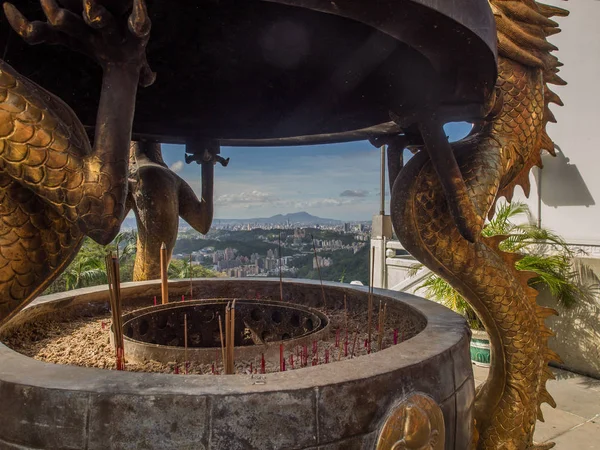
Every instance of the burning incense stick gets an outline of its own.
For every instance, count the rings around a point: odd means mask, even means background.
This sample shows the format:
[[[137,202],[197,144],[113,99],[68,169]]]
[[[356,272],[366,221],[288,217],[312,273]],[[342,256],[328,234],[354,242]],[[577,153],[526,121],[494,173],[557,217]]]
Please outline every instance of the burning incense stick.
[[[184,314],[184,355],[185,373],[187,376],[188,372],[188,335],[187,318],[187,314]]]
[[[167,304],[169,300],[168,299],[168,267],[167,248],[165,243],[163,242],[161,246],[160,253],[160,258],[161,280],[161,284],[162,304]]]
[[[281,372],[285,371],[285,367],[284,352],[284,348],[283,344],[280,344],[280,370]]]
[[[321,287],[322,293],[323,302],[323,306],[326,307],[326,300],[322,277],[321,275],[320,266],[316,250],[316,248],[313,235],[311,233],[311,238],[313,245],[314,255],[317,268]]]

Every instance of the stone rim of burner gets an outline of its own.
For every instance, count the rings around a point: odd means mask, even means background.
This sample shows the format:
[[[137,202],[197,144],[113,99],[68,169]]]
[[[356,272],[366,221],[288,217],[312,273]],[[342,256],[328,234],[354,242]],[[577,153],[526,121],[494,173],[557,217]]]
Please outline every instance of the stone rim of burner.
[[[45,363],[20,354],[0,343],[0,386],[5,407],[0,412],[4,442],[37,448],[104,448],[109,441],[125,447],[145,445],[149,448],[165,448],[176,438],[194,448],[246,448],[249,442],[260,443],[262,448],[289,448],[304,449],[332,444],[371,448],[391,408],[413,392],[425,393],[441,406],[447,427],[446,448],[467,448],[472,436],[472,406],[475,393],[469,351],[470,331],[464,318],[438,304],[409,294],[374,289],[375,305],[381,298],[405,311],[425,319],[424,329],[403,342],[379,352],[344,361],[267,375],[187,376],[107,370]],[[12,328],[42,315],[72,306],[104,307],[109,299],[106,286],[66,292],[38,299],[8,322]],[[201,296],[235,297],[260,292],[272,298],[279,298],[279,279],[233,281],[229,279],[196,279],[193,290]],[[284,294],[312,307],[321,304],[321,287],[318,281],[285,279],[283,284]],[[349,309],[352,302],[367,304],[368,288],[324,281],[328,305],[341,302],[347,293]],[[122,294],[126,306],[140,298],[147,302],[160,292],[160,281],[154,281],[122,284]],[[189,293],[189,280],[169,281],[169,291],[173,296]]]
[[[163,305],[146,307],[125,315],[123,322],[125,352],[128,360],[138,361],[151,360],[163,363],[182,362],[186,359],[183,341],[183,314],[189,309],[187,361],[196,363],[209,364],[215,361],[215,350],[219,358],[221,350],[217,312],[224,321],[225,307],[234,298],[216,298],[173,302]],[[267,299],[252,299],[236,298],[236,335],[235,358],[246,359],[260,358],[263,353],[266,358],[278,357],[281,344],[286,351],[326,338],[330,331],[330,321],[326,315],[316,309],[300,304]],[[256,330],[264,339],[264,343],[257,342],[244,344],[242,335],[249,323],[260,327]],[[152,325],[148,324],[151,315],[156,322],[164,317],[156,314],[165,311],[170,312],[169,316],[162,320],[163,324],[155,323],[159,333],[164,332],[168,337],[157,337],[161,342],[172,341],[164,345],[156,341],[157,335],[151,336]],[[207,320],[206,309],[216,305],[219,311],[214,309]],[[207,342],[212,345],[193,345],[196,336],[201,343]],[[282,335],[280,339],[268,340],[273,334]],[[270,316],[273,323],[272,329],[264,316]],[[260,317],[255,317],[256,308],[261,306]],[[148,327],[145,333],[140,333],[144,322]],[[178,340],[178,345],[169,345],[173,340]],[[113,329],[111,325],[111,340],[113,336]],[[299,323],[294,324],[294,317]],[[279,317],[273,317],[279,312]],[[289,337],[283,338],[287,333]],[[209,330],[208,325],[213,325]]]

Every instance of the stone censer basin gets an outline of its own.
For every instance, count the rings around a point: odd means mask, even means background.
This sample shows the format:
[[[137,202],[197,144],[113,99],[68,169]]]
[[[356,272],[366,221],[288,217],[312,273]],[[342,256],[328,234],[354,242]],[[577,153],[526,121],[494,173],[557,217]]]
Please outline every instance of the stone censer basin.
[[[431,423],[445,449],[467,449],[470,443],[474,389],[469,353],[469,330],[463,318],[440,305],[411,295],[376,289],[374,295],[375,305],[381,300],[415,325],[405,341],[378,352],[348,360],[283,372],[268,373],[260,376],[240,375],[176,375],[129,372],[44,363],[22,355],[0,344],[0,391],[3,407],[0,411],[0,446],[4,448],[57,449],[211,448],[244,449],[374,449],[381,431],[403,401],[416,394],[439,405],[441,421]],[[53,314],[68,314],[77,310],[84,314],[108,307],[107,287],[98,286],[39,298],[7,324],[1,334]],[[201,298],[239,298],[257,293],[265,300],[279,298],[279,280],[249,280],[203,279],[195,281],[194,296]],[[345,295],[349,311],[365,309],[368,295],[367,288],[325,282],[324,287],[330,307],[343,308]],[[310,281],[284,280],[284,291],[290,305],[306,308],[320,307],[322,296],[320,283]],[[122,284],[123,306],[147,305],[160,291],[159,281]],[[189,291],[189,280],[169,282],[169,293],[175,298]]]

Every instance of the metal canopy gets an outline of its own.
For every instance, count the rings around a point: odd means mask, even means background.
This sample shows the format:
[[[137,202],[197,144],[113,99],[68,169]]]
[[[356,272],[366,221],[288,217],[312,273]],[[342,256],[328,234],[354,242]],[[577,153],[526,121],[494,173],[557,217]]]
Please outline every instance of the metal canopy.
[[[219,139],[225,145],[293,145],[365,139],[369,136],[398,133],[398,127],[389,121],[389,110],[409,116],[431,102],[431,93],[435,91],[442,117],[448,120],[470,120],[480,116],[483,103],[495,81],[496,68],[494,20],[486,0],[346,0],[327,2],[319,0],[215,1],[197,3],[149,0],[147,5],[154,23],[147,58],[158,77],[153,86],[139,90],[133,136],[180,144],[191,138]],[[18,71],[65,100],[89,129],[93,130],[100,85],[100,70],[93,62],[60,47],[28,46],[11,31],[3,17],[0,27],[0,48],[4,49],[4,59]],[[30,18],[43,18],[37,1],[15,0],[14,4]],[[127,2],[107,1],[115,6]]]

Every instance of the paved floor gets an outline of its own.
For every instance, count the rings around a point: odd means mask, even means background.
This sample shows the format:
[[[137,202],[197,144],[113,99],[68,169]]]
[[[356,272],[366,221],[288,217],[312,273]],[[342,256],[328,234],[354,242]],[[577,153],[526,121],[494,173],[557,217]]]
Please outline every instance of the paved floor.
[[[557,380],[550,380],[547,384],[548,390],[558,404],[556,410],[545,404],[541,407],[546,422],[537,422],[534,440],[540,444],[547,441],[556,442],[556,450],[600,450],[600,380],[590,378],[559,369],[553,369]],[[476,386],[487,378],[488,369],[473,366]]]

